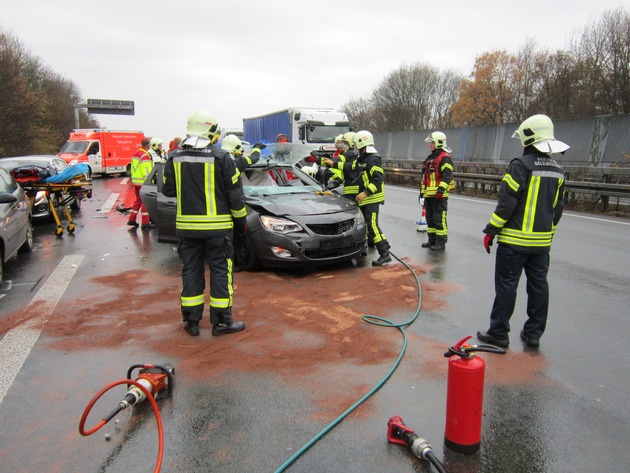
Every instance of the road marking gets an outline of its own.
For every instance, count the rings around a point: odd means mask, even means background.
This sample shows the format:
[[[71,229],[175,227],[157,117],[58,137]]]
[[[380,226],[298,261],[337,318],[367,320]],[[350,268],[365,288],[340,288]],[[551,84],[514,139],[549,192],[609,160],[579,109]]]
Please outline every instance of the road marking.
[[[116,193],[112,193],[107,199],[104,203],[99,212],[103,213],[107,213],[110,212],[116,203],[120,194]]]
[[[8,331],[0,342],[0,403],[2,402],[7,392],[39,337],[42,330],[58,303],[83,259],[85,255],[67,255],[57,266],[51,275],[28,305],[24,312],[28,312],[33,305],[37,304],[37,310],[40,315]]]
[[[122,179],[120,184],[122,185],[126,185],[128,183],[129,179],[129,177],[126,177]]]

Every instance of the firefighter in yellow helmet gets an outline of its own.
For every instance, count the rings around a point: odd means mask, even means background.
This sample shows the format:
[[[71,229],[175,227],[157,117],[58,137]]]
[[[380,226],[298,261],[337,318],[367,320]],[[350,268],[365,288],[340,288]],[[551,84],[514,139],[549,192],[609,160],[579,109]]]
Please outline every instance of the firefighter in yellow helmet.
[[[259,142],[255,144],[249,156],[244,156],[244,147],[240,139],[236,135],[230,134],[223,139],[221,145],[221,149],[229,152],[235,161],[237,169],[242,172],[248,167],[253,165],[259,161],[261,150],[267,146]]]
[[[422,244],[422,248],[429,248],[433,251],[444,251],[448,238],[447,213],[449,192],[454,186],[452,159],[450,155],[451,150],[446,144],[446,135],[438,130],[428,136],[424,141],[429,144],[431,154],[423,161],[420,198],[424,198],[424,204],[426,213],[428,241]]]
[[[151,138],[151,148],[149,152],[152,158],[153,164],[164,164],[166,160],[166,155],[163,149],[163,139],[156,137]]]
[[[357,186],[358,192],[355,198],[362,212],[368,228],[368,245],[376,247],[379,254],[379,259],[372,261],[372,265],[379,266],[392,261],[389,251],[390,246],[378,223],[379,206],[384,204],[384,172],[382,168],[381,159],[374,145],[373,135],[368,131],[364,130],[356,133],[354,139],[359,155],[357,159],[348,166],[357,173],[353,182],[346,183],[352,186]]]
[[[563,200],[565,180],[563,168],[552,158],[553,154],[563,154],[570,146],[555,139],[553,123],[547,115],[534,115],[523,122],[511,137],[520,139],[524,155],[511,161],[499,189],[497,206],[484,230],[484,246],[488,254],[495,236],[498,243],[495,268],[495,297],[490,316],[490,328],[476,333],[480,340],[502,347],[509,346],[510,321],[515,307],[519,281],[524,268],[527,280],[527,319],[519,336],[528,347],[537,347],[546,327],[549,302],[549,288],[547,278],[552,240],[562,215],[564,204]]]
[[[205,299],[205,263],[209,265],[211,274],[210,283],[210,317],[213,335],[217,336],[242,331],[246,324],[232,319],[234,233],[244,234],[247,230],[245,221],[246,211],[240,173],[229,153],[215,145],[220,135],[220,129],[216,120],[205,111],[197,111],[188,118],[187,136],[179,148],[170,153],[164,171],[163,195],[177,198],[176,233],[180,239],[179,252],[183,265],[182,273],[181,310],[185,323],[184,329],[192,336],[199,335],[199,323],[203,315]]]

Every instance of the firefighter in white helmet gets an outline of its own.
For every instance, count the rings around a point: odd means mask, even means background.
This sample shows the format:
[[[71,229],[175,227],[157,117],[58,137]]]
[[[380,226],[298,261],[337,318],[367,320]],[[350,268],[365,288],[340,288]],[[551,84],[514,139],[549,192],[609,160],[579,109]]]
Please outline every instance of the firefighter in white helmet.
[[[157,137],[153,137],[150,144],[151,148],[149,151],[154,165],[157,164],[164,164],[166,161],[166,157],[165,153],[163,149],[163,140]]]
[[[180,297],[181,310],[185,323],[184,329],[192,336],[199,335],[199,322],[203,317],[205,298],[205,264],[210,265],[210,319],[213,327],[212,334],[216,336],[237,332],[245,329],[245,324],[232,318],[234,238],[234,233],[245,234],[247,230],[246,223],[246,211],[240,173],[229,153],[215,145],[220,135],[220,129],[216,120],[205,111],[197,111],[188,118],[187,137],[178,148],[170,153],[164,171],[163,194],[168,197],[177,197],[176,234],[180,238],[179,253],[183,264],[182,275],[183,286]]]
[[[355,199],[362,212],[368,228],[368,245],[375,246],[379,254],[379,258],[373,261],[372,265],[379,266],[392,261],[389,251],[390,246],[378,223],[379,206],[384,204],[384,172],[382,168],[381,159],[374,145],[373,135],[368,131],[364,130],[356,133],[354,140],[360,156],[348,166],[356,172],[356,178],[348,185],[357,186],[358,192]]]
[[[358,185],[350,184],[356,181],[358,174],[357,170],[352,168],[352,164],[358,157],[358,152],[355,146],[354,140],[356,133],[352,132],[347,132],[341,136],[340,140],[341,146],[341,150],[338,156],[331,159],[325,159],[323,163],[327,166],[340,171],[339,180],[344,184],[343,191],[343,196],[354,201],[359,191]]]
[[[444,251],[448,238],[447,215],[449,191],[454,188],[453,169],[452,159],[450,155],[451,150],[446,144],[446,136],[443,132],[434,131],[424,141],[429,144],[431,154],[423,161],[421,183],[420,198],[424,200],[426,214],[428,241],[422,244],[422,248],[429,248],[433,251]]]
[[[524,268],[527,279],[527,319],[519,336],[528,347],[538,347],[540,338],[545,331],[549,304],[549,290],[547,278],[552,240],[563,212],[565,178],[563,168],[550,156],[566,152],[568,145],[555,139],[553,123],[547,115],[534,115],[523,122],[511,137],[519,139],[523,148],[523,155],[511,161],[499,189],[497,206],[484,230],[484,247],[488,253],[495,237],[498,243],[495,268],[495,297],[490,317],[490,328],[476,333],[480,340],[502,347],[509,346],[510,320],[515,307],[520,277]]]
[[[236,164],[237,169],[242,173],[246,168],[253,165],[259,161],[262,148],[263,150],[267,146],[259,142],[255,144],[249,156],[244,156],[244,147],[240,139],[235,135],[229,134],[222,140],[221,149],[229,152],[232,156]]]

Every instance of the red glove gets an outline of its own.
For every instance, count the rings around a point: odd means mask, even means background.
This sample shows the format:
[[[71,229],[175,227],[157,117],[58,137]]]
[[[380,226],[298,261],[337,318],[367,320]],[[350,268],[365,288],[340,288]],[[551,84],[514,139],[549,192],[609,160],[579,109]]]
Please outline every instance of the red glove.
[[[490,253],[490,247],[492,246],[494,238],[494,235],[486,234],[485,233],[483,243],[486,250],[489,255]]]
[[[442,200],[444,196],[443,194],[443,190],[442,192],[438,191],[439,192],[436,192],[435,198],[438,200]]]

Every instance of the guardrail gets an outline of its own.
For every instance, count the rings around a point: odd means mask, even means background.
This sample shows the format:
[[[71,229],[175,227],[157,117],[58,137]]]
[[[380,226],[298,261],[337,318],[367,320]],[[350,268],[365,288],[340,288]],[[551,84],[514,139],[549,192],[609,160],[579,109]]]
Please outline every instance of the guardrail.
[[[630,168],[605,167],[605,168],[569,166],[565,168],[565,198],[566,202],[583,200],[590,197],[595,200],[595,204],[601,201],[601,208],[605,211],[610,210],[610,198],[616,198],[616,209],[623,205],[628,205],[630,197]],[[454,162],[454,174],[456,182],[456,189],[462,193],[471,190],[482,193],[496,193],[509,164],[503,163],[471,162]],[[408,187],[420,187],[420,162],[413,161],[383,160],[383,166],[387,182]]]

